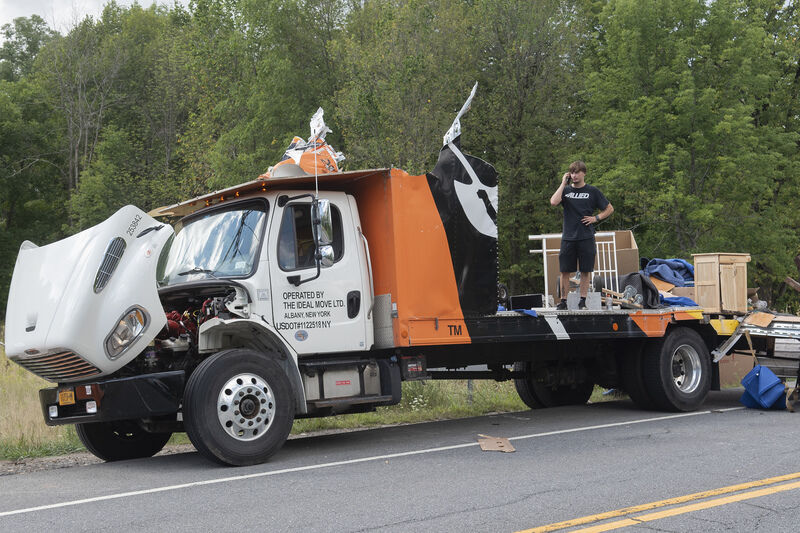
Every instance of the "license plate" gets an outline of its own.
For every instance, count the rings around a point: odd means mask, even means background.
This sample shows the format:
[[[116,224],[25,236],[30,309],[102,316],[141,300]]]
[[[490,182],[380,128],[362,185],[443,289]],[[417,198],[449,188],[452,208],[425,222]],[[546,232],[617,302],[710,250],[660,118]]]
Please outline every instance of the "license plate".
[[[75,395],[73,390],[62,390],[58,392],[58,403],[62,406],[75,404]]]

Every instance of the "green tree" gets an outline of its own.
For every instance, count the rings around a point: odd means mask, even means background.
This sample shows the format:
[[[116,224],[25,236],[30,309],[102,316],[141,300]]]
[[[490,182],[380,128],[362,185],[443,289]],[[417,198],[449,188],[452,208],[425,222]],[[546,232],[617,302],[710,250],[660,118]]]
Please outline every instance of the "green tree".
[[[576,93],[580,86],[581,43],[585,33],[575,16],[573,2],[554,0],[539,2],[536,9],[530,9],[530,3],[511,0],[499,1],[488,0],[476,3],[479,24],[480,76],[485,95],[472,118],[477,119],[474,127],[480,134],[478,145],[499,171],[500,202],[499,209],[500,255],[501,277],[514,293],[533,290],[543,291],[542,257],[528,254],[531,244],[527,237],[532,234],[561,232],[562,211],[549,206],[549,200],[572,156],[571,140],[576,128]]]
[[[4,315],[10,279],[19,246],[24,239],[40,244],[47,243],[60,236],[61,224],[65,213],[63,181],[59,171],[59,137],[52,132],[57,131],[53,110],[46,102],[41,83],[24,79],[16,82],[0,81],[0,318]]]
[[[98,22],[86,21],[74,31],[91,32],[98,45],[92,52],[101,57],[110,57],[124,49],[124,54],[118,55],[119,63],[113,65],[115,76],[104,97],[108,104],[102,112],[102,124],[97,124],[90,159],[81,159],[82,167],[70,202],[71,230],[80,230],[103,220],[123,205],[132,203],[146,209],[175,202],[191,188],[182,186],[181,176],[183,164],[178,142],[187,119],[191,102],[184,97],[189,85],[187,73],[188,15],[179,6],[172,10],[154,5],[146,10],[137,5],[124,9],[113,2],[108,4]]]
[[[754,277],[771,297],[778,279],[782,278],[797,247],[797,132],[786,127],[784,107],[772,104],[778,93],[786,90],[787,59],[797,54],[777,33],[792,26],[775,22],[787,13],[774,2],[665,0],[643,3],[630,0],[610,0],[597,18],[603,37],[586,65],[586,118],[578,132],[591,169],[602,176],[599,182],[616,208],[615,218],[625,227],[635,229],[643,255],[689,257],[690,253],[711,251],[750,252],[756,260]]]
[[[328,49],[330,42],[339,31],[345,2],[333,0],[195,0],[191,5],[193,20],[191,37],[192,47],[190,61],[191,81],[190,98],[196,103],[190,114],[187,129],[181,140],[187,164],[198,190],[223,187],[253,179],[278,161],[293,135],[307,136],[309,119],[319,106],[328,107],[338,82]]]
[[[0,80],[15,81],[31,73],[34,61],[40,49],[56,35],[47,25],[41,17],[35,14],[28,18],[21,17],[14,19],[12,23],[4,24],[0,29],[0,35],[3,41],[0,47]]]
[[[336,96],[336,121],[341,130],[344,152],[354,167],[396,166],[413,173],[420,173],[432,169],[446,132],[479,75],[479,66],[475,55],[477,51],[471,36],[476,30],[477,12],[466,3],[453,0],[414,0],[407,2],[377,1],[354,7],[348,14],[347,30],[335,44],[335,55],[342,82]],[[480,106],[486,93],[482,86],[474,105]],[[477,137],[473,128],[468,137],[467,151]]]

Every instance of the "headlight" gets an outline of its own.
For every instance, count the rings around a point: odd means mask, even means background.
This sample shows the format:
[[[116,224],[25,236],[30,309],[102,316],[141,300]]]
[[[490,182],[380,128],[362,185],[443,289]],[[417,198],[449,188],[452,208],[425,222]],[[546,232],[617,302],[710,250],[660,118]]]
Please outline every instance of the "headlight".
[[[114,328],[105,340],[105,345],[106,355],[112,360],[117,358],[123,354],[141,335],[147,327],[149,321],[149,317],[145,310],[139,307],[133,307],[126,312],[119,320]]]

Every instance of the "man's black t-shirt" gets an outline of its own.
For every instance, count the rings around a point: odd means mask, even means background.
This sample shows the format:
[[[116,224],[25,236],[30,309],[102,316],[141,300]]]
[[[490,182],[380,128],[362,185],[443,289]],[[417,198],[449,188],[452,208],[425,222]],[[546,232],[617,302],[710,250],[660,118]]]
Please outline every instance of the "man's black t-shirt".
[[[608,206],[609,202],[600,190],[593,186],[587,184],[580,188],[565,186],[562,196],[562,204],[564,209],[563,232],[562,239],[567,241],[588,239],[593,237],[595,232],[593,225],[584,225],[580,220],[585,216],[594,215],[597,210],[603,210]]]

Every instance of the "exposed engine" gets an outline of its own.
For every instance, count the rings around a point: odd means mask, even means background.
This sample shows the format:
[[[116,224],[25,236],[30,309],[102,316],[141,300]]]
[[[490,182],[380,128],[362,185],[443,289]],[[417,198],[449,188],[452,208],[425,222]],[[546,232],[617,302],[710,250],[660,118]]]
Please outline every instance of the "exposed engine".
[[[138,373],[148,373],[178,370],[185,370],[188,375],[201,360],[198,351],[198,331],[203,323],[213,318],[228,319],[246,316],[246,295],[239,294],[240,291],[230,287],[225,287],[223,296],[191,295],[184,293],[168,295],[162,299],[165,308],[170,309],[166,314],[167,324],[142,354],[122,369],[121,374]]]

